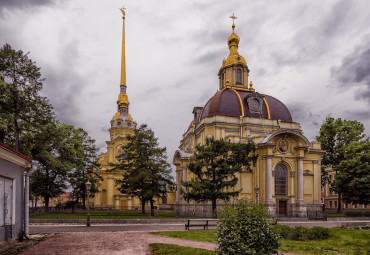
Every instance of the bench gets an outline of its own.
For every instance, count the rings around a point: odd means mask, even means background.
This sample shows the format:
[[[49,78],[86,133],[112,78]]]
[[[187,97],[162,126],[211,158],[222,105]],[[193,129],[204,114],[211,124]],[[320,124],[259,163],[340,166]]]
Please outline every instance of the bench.
[[[197,227],[195,226],[202,227],[208,230],[208,227],[211,226],[217,226],[218,220],[216,219],[188,219],[188,221],[185,225],[185,229],[188,230],[190,230],[190,226]]]

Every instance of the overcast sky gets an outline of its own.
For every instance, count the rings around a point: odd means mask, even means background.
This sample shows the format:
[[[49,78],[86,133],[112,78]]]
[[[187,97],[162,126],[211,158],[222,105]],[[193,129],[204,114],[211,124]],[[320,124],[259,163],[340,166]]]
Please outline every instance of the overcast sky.
[[[233,12],[238,17],[236,21],[236,33],[240,36],[239,53],[246,59],[256,91],[276,97],[288,106],[294,121],[300,123],[305,134],[310,141],[314,140],[327,116],[361,121],[366,126],[366,134],[370,135],[370,1],[297,0],[293,1],[210,1],[169,0],[165,1],[71,0],[0,0],[0,45],[8,43],[15,49],[21,49],[37,62],[45,79],[43,92],[54,106],[58,119],[65,123],[84,128],[95,140],[103,153],[105,149],[105,141],[109,140],[110,121],[116,111],[116,102],[119,91],[121,54],[122,15],[119,9],[124,3],[126,8],[126,41],[127,91],[130,102],[130,113],[138,124],[147,123],[155,132],[162,146],[166,146],[170,162],[184,132],[193,118],[192,111],[194,106],[203,106],[218,88],[218,70],[229,52],[226,41],[231,32],[232,21],[229,17]]]

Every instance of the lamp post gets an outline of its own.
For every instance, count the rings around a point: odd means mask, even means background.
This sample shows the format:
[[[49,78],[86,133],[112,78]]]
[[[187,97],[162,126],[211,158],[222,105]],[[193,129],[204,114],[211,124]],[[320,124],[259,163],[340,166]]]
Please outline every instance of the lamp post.
[[[86,182],[87,198],[87,219],[86,226],[89,227],[90,227],[90,211],[89,200],[89,196],[90,190],[92,185],[90,181],[89,180]]]

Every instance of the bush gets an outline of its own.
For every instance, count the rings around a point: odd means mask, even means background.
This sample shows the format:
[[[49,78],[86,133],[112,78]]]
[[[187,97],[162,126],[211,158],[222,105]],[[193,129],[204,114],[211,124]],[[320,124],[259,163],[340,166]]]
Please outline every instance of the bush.
[[[326,228],[320,227],[307,228],[299,226],[300,227],[291,228],[287,226],[281,225],[276,225],[275,227],[282,238],[287,239],[303,241],[308,240],[321,240],[328,239],[330,236],[330,230]]]
[[[290,238],[291,228],[287,226],[283,225],[277,225],[279,224],[275,225],[275,227],[277,230],[280,236],[285,239],[289,239]]]
[[[324,240],[329,238],[330,236],[330,230],[326,228],[320,227],[314,227],[310,229],[309,228],[307,235],[308,239],[311,240]]]
[[[300,226],[294,227],[291,231],[290,239],[294,240],[298,240],[302,241],[307,239],[308,229]]]
[[[345,213],[347,217],[361,217],[363,216],[363,212],[361,211],[346,211]]]
[[[279,236],[277,228],[273,227],[268,221],[268,215],[262,204],[256,204],[244,199],[237,202],[234,207],[226,206],[220,213],[221,216],[217,230],[218,248],[217,253],[224,255],[259,254],[277,254],[277,250],[279,246]]]

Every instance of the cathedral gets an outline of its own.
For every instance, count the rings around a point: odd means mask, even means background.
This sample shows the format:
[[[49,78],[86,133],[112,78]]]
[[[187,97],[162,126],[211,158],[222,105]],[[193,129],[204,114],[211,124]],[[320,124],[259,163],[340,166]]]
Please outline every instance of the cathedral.
[[[125,44],[125,12],[123,8],[121,10],[123,17],[122,54],[121,71],[121,75],[119,93],[117,101],[117,111],[114,115],[110,123],[111,127],[109,130],[111,140],[106,142],[107,146],[107,153],[102,153],[99,157],[99,162],[101,165],[101,169],[97,172],[103,177],[103,181],[100,184],[99,191],[95,196],[93,200],[93,207],[120,210],[140,210],[141,206],[140,200],[136,197],[129,196],[121,193],[115,185],[115,180],[122,179],[122,172],[117,171],[111,172],[109,170],[112,164],[118,163],[119,159],[124,157],[125,152],[121,147],[127,143],[127,135],[133,135],[137,124],[133,119],[129,112],[129,101],[126,91],[127,87],[126,82]],[[165,209],[167,202],[174,204],[174,194],[170,193],[167,196],[166,201],[160,198],[155,200],[155,205],[158,209],[161,205]]]
[[[271,216],[280,218],[291,217],[305,218],[321,213],[321,156],[323,152],[318,142],[310,142],[303,134],[300,124],[293,121],[290,111],[282,102],[275,98],[266,94],[259,93],[248,79],[250,70],[244,57],[239,54],[238,49],[240,38],[235,32],[235,26],[233,22],[231,35],[226,39],[230,54],[223,61],[218,73],[219,81],[218,90],[202,107],[194,107],[193,112],[194,117],[186,131],[182,136],[179,148],[174,155],[173,160],[176,170],[176,182],[177,186],[175,208],[177,214],[212,217],[211,204],[199,204],[193,201],[187,202],[183,199],[180,191],[182,182],[194,178],[193,174],[187,169],[196,145],[204,145],[207,137],[222,138],[236,143],[252,141],[258,145],[258,160],[252,172],[242,172],[238,174],[238,182],[233,190],[240,190],[239,197],[234,199],[245,198],[255,202],[264,204]],[[225,201],[218,201],[218,206],[222,206]],[[233,21],[236,17],[232,15]]]

